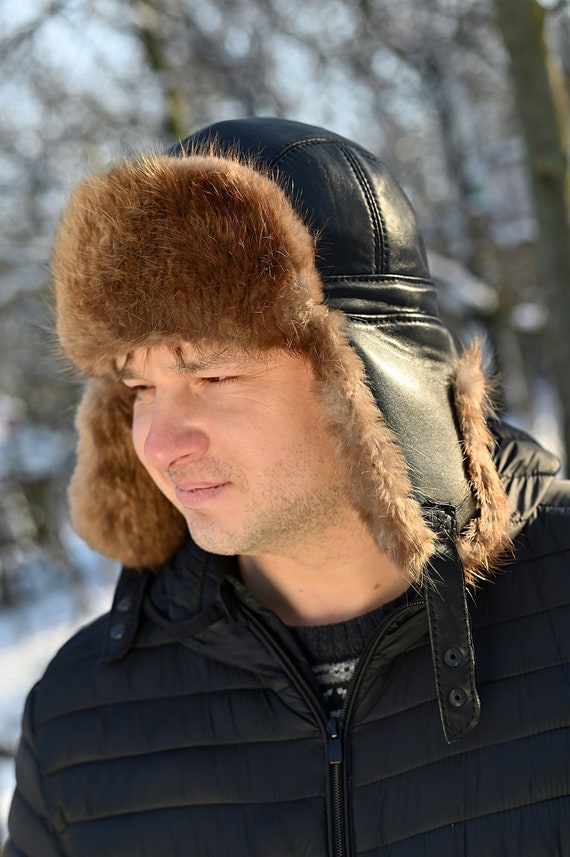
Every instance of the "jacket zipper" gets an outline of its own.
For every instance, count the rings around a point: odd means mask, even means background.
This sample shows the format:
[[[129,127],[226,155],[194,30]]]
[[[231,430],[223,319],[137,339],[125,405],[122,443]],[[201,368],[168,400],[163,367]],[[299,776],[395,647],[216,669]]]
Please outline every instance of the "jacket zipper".
[[[327,724],[328,748],[328,759],[330,771],[331,787],[331,796],[334,857],[345,857],[345,816],[342,783],[342,774],[343,752],[341,728],[341,722],[339,718],[331,717]]]
[[[348,721],[353,708],[351,704],[361,677],[365,670],[370,656],[384,632],[386,626],[395,616],[411,607],[425,604],[424,599],[417,599],[395,609],[384,618],[366,645],[358,661],[357,667],[348,688],[340,719],[332,716],[326,721],[326,713],[314,690],[287,654],[251,609],[240,601],[240,606],[245,612],[260,636],[278,653],[284,665],[296,684],[310,702],[321,725],[324,726],[327,739],[327,756],[330,773],[330,787],[333,840],[333,857],[347,857],[344,796],[343,788],[344,756],[343,733],[347,731]]]
[[[394,617],[411,607],[425,604],[424,599],[418,598],[391,611],[380,623],[368,641],[358,660],[356,668],[348,687],[338,726],[347,732],[353,708],[352,703],[356,696],[356,692],[361,679],[367,668],[370,657],[384,633],[388,623],[392,621]],[[338,737],[340,748],[340,758],[337,764],[329,758],[333,787],[333,799],[336,792],[338,796],[335,805],[336,809],[333,822],[337,844],[336,857],[345,857],[346,851],[345,815],[343,795],[341,784],[341,764],[343,760],[342,751],[342,733]],[[337,785],[335,793],[335,781]]]
[[[381,622],[365,646],[358,660],[356,668],[348,687],[346,696],[341,715],[346,728],[352,709],[351,703],[361,678],[367,667],[370,656],[383,635],[387,624],[392,621],[394,617],[406,611],[411,607],[421,606],[425,605],[425,599],[421,598],[417,598],[396,608],[387,615]]]

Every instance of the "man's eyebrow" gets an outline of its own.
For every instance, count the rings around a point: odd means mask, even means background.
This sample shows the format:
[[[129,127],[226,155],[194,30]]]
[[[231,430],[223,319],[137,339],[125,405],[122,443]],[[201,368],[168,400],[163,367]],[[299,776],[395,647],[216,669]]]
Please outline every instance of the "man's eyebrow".
[[[186,358],[181,350],[175,349],[173,353],[174,361],[166,367],[166,371],[176,374],[194,374],[228,366],[244,366],[249,357],[245,354],[239,354],[223,351],[209,355],[201,355],[191,359]],[[133,370],[130,365],[133,358],[133,353],[128,353],[124,363],[121,368],[115,365],[114,369],[117,379],[121,381],[140,377],[141,373]]]
[[[183,353],[175,352],[175,362],[166,367],[168,371],[177,372],[183,374],[193,374],[228,365],[240,365],[244,363],[244,356],[224,352],[208,355],[199,356],[190,360],[185,357]]]

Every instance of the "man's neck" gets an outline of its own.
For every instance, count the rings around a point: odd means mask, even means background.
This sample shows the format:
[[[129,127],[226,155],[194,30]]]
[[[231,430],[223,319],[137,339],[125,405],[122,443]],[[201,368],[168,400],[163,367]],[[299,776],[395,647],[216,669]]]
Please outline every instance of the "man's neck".
[[[362,615],[399,596],[410,586],[410,580],[378,548],[367,529],[357,520],[352,520],[347,527],[337,528],[316,544],[306,545],[303,551],[296,550],[296,556],[269,554],[238,557],[242,580],[260,602],[274,611],[285,624],[293,626],[321,625],[344,621]]]

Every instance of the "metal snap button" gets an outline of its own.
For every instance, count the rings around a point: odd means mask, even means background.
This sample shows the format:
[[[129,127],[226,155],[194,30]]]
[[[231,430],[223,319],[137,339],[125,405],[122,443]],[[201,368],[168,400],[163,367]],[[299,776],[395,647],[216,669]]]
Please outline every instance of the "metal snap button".
[[[111,632],[110,630],[110,635],[113,640],[120,640],[124,637],[125,631],[125,627],[124,623],[118,623],[112,627]]]
[[[444,656],[444,661],[448,666],[452,667],[456,667],[460,665],[463,661],[463,654],[461,650],[457,647],[451,647],[445,651]]]
[[[449,700],[452,706],[456,708],[462,707],[465,703],[467,699],[466,692],[461,688],[454,688],[449,695]]]
[[[133,601],[131,595],[126,595],[117,603],[116,607],[117,611],[124,613],[129,611],[132,605]]]

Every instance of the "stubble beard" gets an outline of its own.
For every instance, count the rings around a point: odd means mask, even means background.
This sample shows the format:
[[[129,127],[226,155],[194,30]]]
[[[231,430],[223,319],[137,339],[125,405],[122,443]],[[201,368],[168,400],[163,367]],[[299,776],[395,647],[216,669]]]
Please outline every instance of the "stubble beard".
[[[338,523],[349,503],[347,490],[339,483],[301,494],[282,495],[272,490],[254,501],[245,499],[240,511],[241,525],[232,527],[232,521],[219,523],[214,516],[187,512],[185,516],[191,537],[198,546],[211,553],[225,555],[279,555],[298,560],[303,559],[313,550],[324,546],[331,531]]]

